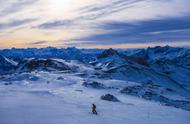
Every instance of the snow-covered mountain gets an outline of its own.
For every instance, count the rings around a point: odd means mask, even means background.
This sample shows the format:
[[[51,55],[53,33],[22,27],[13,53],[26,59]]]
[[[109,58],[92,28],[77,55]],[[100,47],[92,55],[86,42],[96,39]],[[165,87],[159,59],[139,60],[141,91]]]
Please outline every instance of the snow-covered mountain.
[[[64,48],[60,48],[60,49],[53,47],[49,47],[45,48],[38,48],[40,49],[35,48],[21,49],[16,49],[16,48],[0,50],[0,55],[4,56],[8,58],[11,58],[17,61],[19,61],[23,59],[24,58],[58,58],[66,60],[77,60],[85,62],[88,61],[92,61],[97,54],[98,54],[103,50],[93,49],[86,50],[84,49],[78,49],[74,47]]]
[[[156,47],[151,48],[149,47],[146,49],[138,49],[130,51],[125,51],[125,54],[129,56],[138,57],[142,57],[146,58],[149,62],[150,63],[155,63],[153,62],[161,60],[164,61],[171,61],[175,63],[176,64],[183,66],[188,66],[189,68],[190,64],[190,50],[185,48],[172,47],[168,46],[160,47],[162,46],[158,46]]]
[[[170,51],[167,46],[165,47],[159,47],[159,52],[157,51],[158,47],[153,48],[149,48],[146,50],[134,50],[133,53],[121,52],[116,51],[112,49],[105,50],[104,52],[97,57],[96,61],[92,62],[93,65],[100,70],[98,75],[101,75],[98,77],[104,79],[109,78],[113,79],[129,81],[138,83],[143,86],[128,87],[124,88],[121,92],[130,94],[134,91],[135,93],[132,95],[140,96],[144,98],[148,95],[149,99],[157,100],[158,101],[162,101],[167,104],[172,102],[166,97],[164,97],[165,93],[169,92],[173,92],[173,94],[178,94],[184,97],[190,98],[189,94],[190,92],[190,70],[186,63],[181,65],[177,62],[175,62],[176,58],[169,54],[173,54],[170,52],[165,52],[165,50]],[[155,91],[152,89],[147,91],[147,85],[152,87],[156,86],[156,89],[163,89],[159,91]],[[181,107],[180,103],[171,103]],[[182,58],[183,54],[176,56]],[[189,108],[188,104],[185,108]],[[176,51],[173,53],[177,55]],[[159,54],[163,54],[163,58],[161,55]],[[175,48],[170,47],[174,50]],[[168,57],[172,56],[173,58]],[[186,59],[186,56],[183,57]],[[153,52],[155,55],[154,57]],[[184,50],[185,49],[179,49]]]
[[[0,74],[8,74],[12,72],[16,69],[17,63],[12,60],[5,57],[1,55],[0,56]]]
[[[26,60],[25,60],[19,63],[21,64],[18,65],[18,69],[16,69],[20,72],[25,72],[40,71],[68,71],[72,69],[69,66],[62,62],[56,61],[58,60],[50,59],[28,59]]]
[[[169,88],[173,88],[177,90],[188,91],[190,90],[190,80],[189,76],[190,72],[189,66],[190,62],[190,50],[183,48],[177,48],[168,46],[162,47],[158,47],[143,49],[124,51],[109,49],[103,51],[101,50],[85,50],[75,48],[59,49],[51,47],[39,49],[34,48],[24,49],[14,49],[1,50],[0,53],[5,56],[0,56],[1,60],[1,73],[5,73],[12,71],[18,72],[44,71],[56,70],[58,71],[73,70],[74,67],[76,71],[77,66],[69,67],[67,62],[59,61],[51,58],[60,58],[66,60],[76,60],[82,62],[84,66],[89,65],[88,62],[92,65],[91,68],[95,69],[94,73],[100,78],[110,78],[135,82],[142,83],[152,82]],[[8,57],[17,61],[19,64],[11,60],[6,58]],[[81,73],[79,68],[78,73]]]
[[[139,97],[148,100],[152,100],[170,106],[190,111],[190,66],[189,68],[190,60],[189,49],[166,46],[164,47],[156,47],[144,49],[124,50],[120,50],[108,49],[104,50],[100,49],[81,49],[73,48],[59,49],[51,47],[39,49],[34,48],[26,49],[12,49],[0,50],[0,70],[2,77],[0,77],[0,82],[3,82],[6,86],[15,84],[31,86],[36,82],[42,82],[43,85],[55,85],[59,87],[68,83],[73,86],[79,79],[80,87],[87,88],[91,91],[92,89],[95,90],[112,91],[125,96],[129,95]],[[43,76],[46,75],[50,75],[54,78]],[[112,96],[110,95],[106,95],[100,94],[104,96]],[[66,77],[65,75],[71,75]],[[74,79],[70,79],[73,77],[74,75]]]

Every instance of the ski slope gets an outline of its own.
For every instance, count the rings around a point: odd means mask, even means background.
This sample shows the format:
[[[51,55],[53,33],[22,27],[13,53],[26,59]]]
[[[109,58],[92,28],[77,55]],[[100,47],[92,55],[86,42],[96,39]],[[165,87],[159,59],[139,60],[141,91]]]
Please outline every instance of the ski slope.
[[[33,72],[28,74],[33,76],[31,80],[18,78],[14,77],[14,81],[8,80],[13,83],[10,85],[4,85],[9,81],[0,81],[0,124],[153,124],[189,124],[190,120],[190,111],[179,109],[172,107],[162,105],[158,102],[150,101],[120,93],[115,89],[98,89],[88,88],[81,85],[86,79],[78,76],[74,74],[43,72]],[[105,101],[100,99],[101,95],[107,94],[108,93],[115,95],[121,102],[115,102]],[[119,80],[108,79],[103,81],[104,83],[110,85],[117,87],[122,87],[127,84]],[[97,107],[98,116],[91,114],[91,103],[95,103]],[[36,80],[32,80],[34,77],[36,77]],[[28,75],[23,73],[22,76]]]

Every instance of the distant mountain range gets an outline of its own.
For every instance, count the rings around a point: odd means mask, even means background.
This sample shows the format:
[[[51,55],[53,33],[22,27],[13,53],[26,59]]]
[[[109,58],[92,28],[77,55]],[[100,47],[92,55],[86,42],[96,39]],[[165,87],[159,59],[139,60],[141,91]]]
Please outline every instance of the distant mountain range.
[[[74,47],[64,48],[59,49],[54,47],[49,47],[45,48],[36,49],[38,48],[19,49],[16,49],[16,48],[0,50],[0,55],[4,56],[5,57],[10,58],[16,61],[19,61],[28,58],[58,58],[66,60],[74,60],[87,61],[91,61],[94,57],[95,56],[101,52],[103,50],[91,49],[78,49]]]

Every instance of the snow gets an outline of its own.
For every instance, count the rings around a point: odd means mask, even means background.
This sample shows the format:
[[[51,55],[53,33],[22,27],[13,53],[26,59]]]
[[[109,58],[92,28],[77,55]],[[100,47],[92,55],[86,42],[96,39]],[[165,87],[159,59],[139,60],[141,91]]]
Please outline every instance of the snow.
[[[5,57],[4,58],[5,60],[11,64],[15,66],[17,66],[18,63]]]
[[[73,74],[64,74],[44,72],[40,72],[36,73],[25,74],[26,76],[31,75],[36,76],[41,78],[36,81],[28,80],[27,79],[28,84],[22,85],[26,80],[20,80],[19,83],[14,83],[11,85],[3,85],[3,81],[0,82],[0,123],[3,124],[52,124],[58,124],[62,123],[67,124],[107,124],[105,123],[114,124],[135,124],[139,123],[144,124],[164,124],[162,123],[171,124],[188,124],[190,120],[190,112],[172,107],[164,106],[157,102],[143,100],[143,99],[135,97],[122,94],[118,92],[114,89],[104,89],[100,90],[89,88],[82,86],[84,79]],[[118,98],[121,102],[116,103],[102,100],[100,98],[101,95],[107,94],[108,93],[112,94]],[[106,84],[120,86],[122,87],[125,83],[122,81],[109,79],[102,81]],[[97,116],[90,113],[92,103],[95,103],[97,106],[97,110],[99,114]],[[129,82],[125,85],[136,85],[132,82]],[[62,81],[56,79],[61,76],[63,79]],[[47,85],[47,80],[49,82]]]
[[[5,75],[0,75],[0,124],[82,124],[139,124],[188,124],[190,121],[190,99],[189,92],[190,86],[189,69],[187,66],[189,63],[189,49],[175,48],[167,46],[165,47],[158,47],[139,50],[131,50],[127,52],[123,50],[117,51],[110,49],[105,52],[98,49],[89,50],[85,49],[78,49],[73,47],[65,49],[66,48],[59,49],[51,47],[39,49],[20,49],[0,50],[1,64],[0,72]],[[37,69],[31,67],[32,71],[25,71],[21,69],[27,67],[22,62],[23,60],[30,61],[34,59],[46,61],[48,59],[54,62],[57,68],[52,68],[52,63],[43,64],[47,69],[41,68],[41,64]],[[115,96],[121,102],[114,102],[101,100],[100,97],[106,94],[110,94]],[[96,103],[98,114],[97,116],[91,113],[91,107],[92,103]],[[134,57],[144,57],[148,63],[149,66],[139,63],[142,59],[130,59]],[[64,65],[69,67],[70,71],[59,69]],[[101,86],[101,88],[91,85],[89,85],[94,83]],[[105,54],[98,58],[101,52]],[[126,88],[130,90],[128,94]],[[3,71],[9,71],[6,73]]]

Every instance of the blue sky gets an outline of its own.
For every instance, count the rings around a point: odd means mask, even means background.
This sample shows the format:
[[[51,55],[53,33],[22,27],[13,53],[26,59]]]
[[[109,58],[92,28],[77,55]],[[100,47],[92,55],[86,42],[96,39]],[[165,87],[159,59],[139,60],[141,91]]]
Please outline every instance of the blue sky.
[[[190,0],[5,0],[7,1],[0,0],[0,44],[0,48],[23,47],[44,47],[51,46],[64,47],[71,46],[92,48],[95,47],[99,48],[114,47],[122,48],[139,47],[143,47],[161,45],[186,46],[190,46]]]

